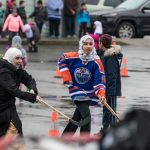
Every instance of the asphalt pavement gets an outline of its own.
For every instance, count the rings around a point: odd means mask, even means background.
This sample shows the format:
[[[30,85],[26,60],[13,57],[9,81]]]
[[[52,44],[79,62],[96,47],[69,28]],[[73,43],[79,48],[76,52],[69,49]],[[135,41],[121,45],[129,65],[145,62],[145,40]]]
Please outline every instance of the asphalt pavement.
[[[55,71],[57,67],[57,59],[61,56],[63,52],[74,51],[78,51],[78,42],[77,40],[69,42],[66,38],[64,44],[59,43],[59,40],[55,40],[55,45],[51,40],[46,44],[39,44],[39,53],[28,53],[29,62],[26,69],[36,80],[40,95],[49,103],[62,112],[71,117],[74,110],[74,106],[70,99],[67,88],[63,84],[62,78],[55,78]],[[117,109],[118,115],[122,118],[127,111],[134,108],[140,108],[150,110],[150,94],[149,90],[150,84],[150,40],[148,37],[143,39],[123,39],[125,40],[115,39],[122,47],[122,51],[127,60],[127,65],[128,73],[129,77],[122,77],[122,97],[118,97],[118,104]],[[43,136],[48,136],[48,132],[53,128],[53,124],[51,122],[51,115],[52,111],[46,107],[39,104],[31,104],[24,101],[21,105],[17,101],[17,108],[23,124],[24,135],[27,136],[33,135],[38,136],[45,135]],[[102,112],[102,107],[91,107],[92,117],[92,134],[98,132],[101,126]],[[67,121],[60,115],[56,124],[57,129],[59,129],[60,133],[64,130]],[[5,42],[0,42],[0,53],[5,53]],[[28,45],[24,45],[25,49]]]

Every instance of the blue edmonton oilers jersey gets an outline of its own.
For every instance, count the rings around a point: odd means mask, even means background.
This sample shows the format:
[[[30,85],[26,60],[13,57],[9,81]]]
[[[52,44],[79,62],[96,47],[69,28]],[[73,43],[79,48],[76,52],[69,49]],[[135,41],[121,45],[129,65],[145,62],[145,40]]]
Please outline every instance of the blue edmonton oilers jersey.
[[[79,57],[77,53],[73,56],[65,56],[64,54],[63,58],[62,56],[58,63],[60,71],[61,73],[65,72],[66,76],[68,75],[66,74],[70,74],[72,78],[73,84],[68,86],[70,95],[73,100],[81,100],[94,99],[98,99],[98,97],[96,95],[97,92],[101,90],[105,90],[105,84],[104,77],[105,79],[103,67],[101,62],[99,59],[94,61],[90,61],[87,63],[83,63],[83,62]],[[69,82],[69,79],[68,80]]]

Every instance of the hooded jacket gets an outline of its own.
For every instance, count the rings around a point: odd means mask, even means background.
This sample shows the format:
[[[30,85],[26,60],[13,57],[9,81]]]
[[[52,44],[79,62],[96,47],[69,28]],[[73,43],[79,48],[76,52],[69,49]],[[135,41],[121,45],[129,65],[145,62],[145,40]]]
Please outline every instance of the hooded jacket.
[[[15,97],[17,97],[28,101],[34,103],[36,100],[36,96],[37,95],[26,92],[20,91],[19,88],[20,83],[22,83],[26,85],[29,89],[33,89],[36,93],[37,92],[35,80],[24,70],[22,69],[17,69],[10,63],[6,60],[4,59],[0,59],[0,112],[1,112],[8,108],[12,106],[14,106],[15,102]]]
[[[63,1],[62,0],[58,0],[54,1],[55,0],[49,0],[48,3],[47,12],[48,10],[48,17],[51,18],[56,18],[60,19],[62,16],[61,17],[63,6]]]
[[[25,66],[26,66],[28,61],[27,57],[27,53],[25,49],[23,48],[22,44],[22,40],[20,36],[14,36],[12,40],[12,47],[15,47],[19,49],[22,53],[22,67],[25,68]]]
[[[120,69],[120,63],[119,63],[122,58],[121,47],[118,45],[112,45],[111,48],[108,49],[104,52],[101,51],[100,57],[102,61],[104,67],[106,79],[106,95],[115,96],[121,96],[121,86]]]

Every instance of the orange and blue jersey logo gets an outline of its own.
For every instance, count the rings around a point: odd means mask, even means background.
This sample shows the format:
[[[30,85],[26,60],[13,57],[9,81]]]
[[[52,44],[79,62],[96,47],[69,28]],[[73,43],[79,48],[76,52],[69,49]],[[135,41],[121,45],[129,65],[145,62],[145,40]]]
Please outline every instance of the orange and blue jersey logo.
[[[78,68],[74,71],[74,75],[75,79],[78,84],[84,84],[88,83],[92,76],[91,72],[86,68],[82,67]]]

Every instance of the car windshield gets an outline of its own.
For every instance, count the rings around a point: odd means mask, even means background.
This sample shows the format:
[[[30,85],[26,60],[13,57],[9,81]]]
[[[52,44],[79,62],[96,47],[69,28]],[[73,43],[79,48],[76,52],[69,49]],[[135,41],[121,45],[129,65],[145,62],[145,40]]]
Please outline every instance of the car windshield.
[[[97,5],[99,2],[99,0],[91,0],[93,1],[89,0],[86,0],[86,4],[95,5]]]
[[[116,8],[117,8],[121,9],[119,8],[128,9],[135,9],[139,7],[140,5],[146,1],[148,0],[126,0],[126,1],[117,6]]]

